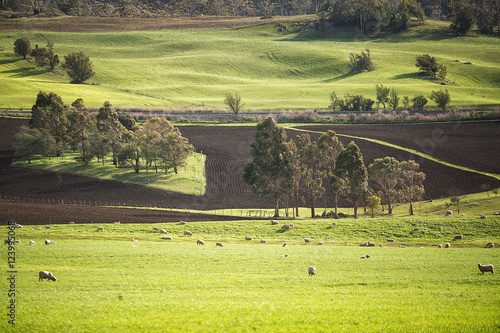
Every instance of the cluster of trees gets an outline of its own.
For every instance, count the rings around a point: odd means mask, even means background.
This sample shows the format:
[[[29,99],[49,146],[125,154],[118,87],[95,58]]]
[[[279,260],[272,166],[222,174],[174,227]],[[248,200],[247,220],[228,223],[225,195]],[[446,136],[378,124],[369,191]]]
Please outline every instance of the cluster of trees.
[[[452,8],[452,12],[450,15],[451,23],[450,27],[456,34],[461,35],[467,34],[472,28],[475,23],[480,31],[481,32],[487,34],[494,34],[496,29],[496,35],[500,34],[500,0],[472,0],[467,1],[463,0],[461,1],[455,1],[455,4]]]
[[[411,99],[407,96],[400,97],[397,91],[393,87],[392,89],[381,84],[377,84],[375,87],[376,91],[377,105],[378,109],[382,103],[384,110],[387,106],[392,110],[396,110],[401,107],[405,110],[424,110],[428,100],[424,95],[416,95]],[[344,98],[340,98],[335,91],[330,94],[330,108],[334,111],[338,110],[354,112],[359,111],[372,111],[375,101],[362,95],[357,95],[345,94]],[[440,109],[445,110],[451,100],[448,90],[440,90],[438,91],[432,91],[430,98],[432,100],[437,104]]]
[[[383,104],[384,109],[386,107],[386,103],[393,110],[397,110],[400,104],[400,100],[402,101],[402,105],[405,110],[423,110],[428,101],[426,97],[422,95],[416,95],[411,99],[407,96],[405,96],[401,99],[398,94],[394,88],[391,89],[380,84],[381,85],[376,85],[376,90],[377,100],[379,104]],[[438,91],[432,91],[430,98],[432,100],[443,110],[445,110],[451,100],[448,90],[442,90]],[[413,103],[410,107],[410,100]]]
[[[419,21],[423,22],[425,17],[422,7],[418,1],[414,0],[400,0],[396,1],[380,0],[357,0],[335,1],[326,0],[321,7],[321,17],[334,26],[346,26],[357,27],[361,33],[373,34],[382,31],[399,31],[407,29],[409,25],[411,17],[416,17]]]
[[[54,43],[50,41],[47,41],[47,48],[39,48],[37,44],[34,49],[32,49],[30,40],[26,38],[19,38],[14,43],[14,53],[21,55],[25,59],[28,54],[34,59],[37,66],[42,67],[48,66],[53,71],[60,63],[58,55],[54,54],[53,49]],[[82,83],[91,78],[94,74],[92,62],[91,62],[89,57],[82,52],[72,52],[64,57],[64,62],[61,67],[66,71],[72,80],[72,83]]]
[[[316,203],[325,193],[324,181],[328,182],[334,194],[335,217],[338,217],[338,203],[340,198],[347,198],[353,205],[356,219],[358,207],[365,206],[376,208],[378,201],[387,204],[390,214],[396,202],[410,202],[410,214],[413,214],[413,202],[422,198],[424,191],[423,182],[426,174],[418,171],[419,165],[412,160],[400,162],[391,157],[375,160],[367,169],[363,161],[363,157],[357,145],[353,141],[345,148],[333,131],[324,132],[316,141],[312,141],[309,134],[298,135],[295,139],[288,141],[284,128],[278,125],[273,118],[269,117],[258,122],[255,138],[251,145],[252,160],[244,166],[243,178],[255,194],[267,200],[272,200],[275,204],[275,216],[279,216],[279,201],[286,202],[293,197],[296,217],[299,213],[298,209],[300,200],[307,201],[311,208],[311,217],[316,217],[315,210]]]
[[[358,27],[361,33],[374,33],[380,31],[401,31],[409,26],[410,18],[414,17],[421,22],[427,17],[452,21],[451,28],[459,34],[464,34],[476,23],[481,32],[491,34],[500,32],[500,0],[252,0],[93,0],[1,0],[0,9],[21,12],[30,12],[35,14],[85,16],[120,17],[159,17],[208,15],[257,16],[311,14],[318,13],[322,20],[334,25]]]
[[[71,108],[63,103],[62,99],[55,93],[40,92],[32,109],[32,116],[30,120],[30,126],[25,126],[16,134],[14,146],[17,156],[27,159],[29,164],[34,156],[40,153],[43,157],[62,156],[67,148],[79,152],[79,160],[85,165],[95,158],[104,164],[105,157],[110,155],[114,166],[130,164],[137,174],[142,169],[154,168],[156,173],[162,167],[166,173],[172,168],[176,174],[179,167],[184,166],[186,158],[194,151],[194,147],[181,135],[180,131],[164,118],[152,118],[139,126],[129,114],[115,110],[109,102],[105,102],[95,117],[91,116],[84,104],[82,99],[78,99],[72,103]]]

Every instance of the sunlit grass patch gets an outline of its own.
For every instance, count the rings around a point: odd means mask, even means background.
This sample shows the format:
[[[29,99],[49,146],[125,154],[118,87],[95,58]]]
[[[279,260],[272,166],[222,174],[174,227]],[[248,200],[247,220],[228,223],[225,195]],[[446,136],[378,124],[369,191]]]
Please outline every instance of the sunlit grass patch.
[[[54,43],[54,51],[60,56],[81,50],[91,58],[96,75],[85,85],[69,84],[69,78],[40,70],[31,62],[21,60],[11,52],[13,39],[8,36],[24,36],[41,45],[45,42],[38,31],[0,31],[0,47],[6,51],[0,52],[0,68],[3,84],[0,88],[0,106],[30,109],[39,90],[56,92],[68,104],[81,97],[88,106],[99,106],[108,101],[117,106],[162,107],[184,108],[195,107],[225,108],[224,96],[227,91],[240,93],[247,110],[326,109],[330,103],[329,97],[333,90],[342,98],[346,93],[364,96],[376,100],[375,85],[381,83],[397,90],[400,97],[420,94],[430,96],[432,90],[448,89],[450,93],[452,106],[490,107],[499,104],[498,94],[500,73],[496,56],[499,46],[497,38],[482,35],[475,38],[445,36],[443,23],[428,20],[425,25],[413,27],[402,34],[384,34],[376,37],[361,36],[353,29],[336,29],[321,38],[314,31],[282,33],[277,30],[275,22],[237,29],[210,29],[188,30],[83,32],[79,33],[43,32],[43,36]],[[441,86],[441,82],[420,77],[414,64],[416,56],[427,52],[448,67],[447,87]],[[373,72],[349,73],[349,54],[360,52],[369,48],[376,68]],[[427,106],[436,107],[430,100]]]
[[[284,249],[280,244],[226,243],[223,248],[215,247],[214,241],[206,241],[206,246],[198,246],[195,239],[183,242],[140,241],[103,239],[74,239],[69,235],[58,240],[57,244],[48,246],[38,243],[31,247],[23,233],[35,232],[30,225],[19,231],[22,243],[16,245],[17,271],[16,278],[17,330],[48,332],[67,330],[112,332],[121,331],[217,332],[284,331],[288,332],[321,331],[350,331],[364,329],[375,331],[406,332],[495,331],[500,325],[497,309],[500,304],[499,281],[495,274],[482,275],[477,268],[477,262],[498,264],[500,255],[495,249],[473,248],[366,248],[355,246],[311,246],[290,245]],[[37,282],[39,270],[49,270],[58,278],[57,282]],[[307,268],[312,265],[317,268],[317,276],[307,276]],[[64,225],[57,231],[61,232],[86,225]],[[121,228],[138,228],[131,225],[117,225],[116,232]],[[7,329],[7,321],[1,321],[0,328]],[[370,253],[371,259],[360,259]]]
[[[31,161],[31,165],[23,161],[17,161],[16,164],[49,170],[56,172],[70,173],[85,176],[108,180],[154,187],[165,190],[197,195],[203,195],[205,190],[204,168],[205,156],[199,153],[193,153],[186,159],[186,167],[180,167],[177,175],[171,169],[166,173],[162,167],[158,165],[158,173],[153,166],[149,166],[147,171],[143,164],[139,173],[135,173],[131,167],[125,166],[114,167],[111,163],[111,156],[106,156],[103,163],[96,160],[91,161],[88,165],[84,165],[80,162],[78,153],[67,153],[62,157],[42,158],[36,158]]]

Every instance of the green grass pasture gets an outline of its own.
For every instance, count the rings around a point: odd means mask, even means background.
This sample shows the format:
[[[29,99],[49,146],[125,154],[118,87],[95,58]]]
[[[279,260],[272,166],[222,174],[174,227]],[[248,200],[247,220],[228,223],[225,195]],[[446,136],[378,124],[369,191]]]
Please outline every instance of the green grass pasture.
[[[186,159],[186,167],[179,167],[176,175],[171,168],[167,174],[159,165],[157,173],[154,166],[150,166],[147,173],[143,162],[139,173],[135,173],[132,167],[124,166],[116,167],[111,164],[111,156],[107,156],[103,165],[95,159],[87,165],[83,165],[78,159],[79,153],[66,153],[64,157],[44,158],[34,158],[29,165],[24,161],[20,160],[15,164],[59,172],[76,174],[95,178],[155,187],[160,189],[196,195],[203,195],[205,190],[204,170],[205,156],[198,153],[193,153]]]
[[[500,63],[497,56],[500,44],[498,38],[484,36],[472,37],[445,37],[446,22],[427,21],[426,25],[412,28],[405,33],[371,37],[358,33],[353,29],[338,29],[320,38],[314,31],[285,33],[279,32],[274,23],[236,29],[178,30],[92,33],[76,33],[25,31],[0,31],[0,107],[31,108],[40,90],[57,92],[67,104],[81,97],[88,106],[101,106],[106,100],[117,106],[159,107],[182,108],[192,107],[211,108],[225,108],[224,97],[225,92],[239,93],[247,110],[328,108],[330,92],[335,91],[341,98],[345,93],[360,94],[376,100],[375,85],[382,84],[396,89],[399,96],[420,94],[429,97],[433,90],[449,89],[452,106],[464,106],[491,107],[500,105]],[[28,37],[33,44],[46,45],[45,39],[54,42],[54,50],[61,58],[70,52],[81,51],[90,56],[96,74],[87,85],[72,85],[68,77],[45,72],[35,67],[32,62],[22,60],[13,54],[13,42],[20,37]],[[415,57],[426,52],[448,67],[448,86],[420,77],[415,66]],[[370,48],[376,71],[354,74],[349,72],[349,54],[359,52]],[[435,107],[434,102],[429,101],[428,106]]]
[[[237,243],[244,240],[244,235],[252,236],[255,240],[245,243],[259,243],[261,239],[267,240],[269,244],[276,244],[291,243],[304,244],[304,237],[310,237],[313,245],[323,241],[327,245],[358,245],[367,241],[374,242],[378,245],[391,246],[407,245],[412,246],[432,246],[449,242],[459,247],[483,247],[489,242],[500,243],[500,216],[489,215],[487,219],[482,219],[478,216],[426,217],[377,218],[355,219],[299,219],[291,221],[280,221],[280,225],[271,225],[270,220],[243,221],[235,222],[198,222],[185,225],[174,223],[167,223],[155,225],[145,224],[106,224],[105,232],[96,232],[97,227],[102,226],[99,221],[95,221],[91,224],[63,225],[53,225],[53,229],[46,229],[45,225],[31,226],[18,230],[18,234],[24,237],[42,241],[46,238],[53,240],[72,238],[82,239],[129,240],[133,237],[142,241],[159,241],[160,235],[152,230],[153,225],[167,230],[176,242],[190,242],[196,237],[209,241],[219,241]],[[285,223],[292,223],[296,226],[292,230],[283,231],[280,227]],[[183,234],[186,229],[190,231],[195,235],[189,238]],[[463,235],[463,240],[453,241],[454,236],[459,234]],[[387,243],[386,238],[393,238],[395,243]],[[413,231],[417,227],[421,229],[418,233]],[[331,224],[336,221],[336,228]]]
[[[472,247],[441,249],[434,247],[394,247],[322,246],[300,243],[286,247],[276,240],[266,244],[242,241],[243,235],[263,227],[269,230],[262,236],[270,236],[274,231],[268,221],[247,222],[194,223],[165,225],[172,233],[174,241],[161,241],[157,233],[153,236],[150,225],[106,225],[104,233],[96,233],[96,225],[56,225],[52,230],[41,226],[28,226],[16,230],[16,235],[22,242],[15,245],[16,327],[12,328],[4,315],[0,325],[1,331],[74,332],[149,332],[153,331],[184,332],[305,332],[373,331],[379,332],[492,332],[500,330],[500,280],[497,274],[480,274],[477,263],[500,265],[499,250]],[[318,237],[317,227],[302,223],[295,228],[303,235]],[[48,281],[38,282],[39,270],[49,270],[58,278],[57,282]],[[494,240],[499,238],[498,220],[488,220],[491,228],[496,227]],[[193,230],[195,237],[183,237],[180,233],[185,227]],[[317,275],[309,278],[307,271],[308,266],[317,267]],[[58,244],[48,246],[42,244],[45,236]],[[1,256],[6,277],[6,246]],[[196,238],[205,238],[206,246],[196,246]],[[9,298],[3,296],[1,306],[6,309]],[[224,248],[216,247],[214,241],[224,241]],[[216,234],[214,230],[226,231],[228,235]],[[29,239],[35,239],[35,246],[28,245]],[[138,242],[130,241],[133,236],[139,238]],[[198,229],[211,230],[208,235]],[[371,259],[360,259],[369,253]],[[240,241],[226,241],[236,237]]]

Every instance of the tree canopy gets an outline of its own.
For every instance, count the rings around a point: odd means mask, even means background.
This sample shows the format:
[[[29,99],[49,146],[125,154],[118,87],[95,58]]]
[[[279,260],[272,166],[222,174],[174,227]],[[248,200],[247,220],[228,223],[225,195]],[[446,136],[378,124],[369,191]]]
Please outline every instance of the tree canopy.
[[[14,52],[17,54],[21,55],[25,60],[27,55],[31,52],[31,44],[29,39],[25,38],[18,38],[14,43]]]
[[[354,217],[357,218],[357,209],[359,206],[363,197],[365,197],[368,191],[368,175],[367,170],[363,162],[363,158],[358,146],[352,141],[342,152],[340,152],[337,158],[336,167],[333,173],[334,179],[338,178],[337,182],[340,181],[346,185],[343,192],[344,196],[350,200],[354,206]]]
[[[72,79],[72,83],[82,83],[91,78],[94,74],[92,63],[89,57],[82,52],[78,53],[74,52],[64,56],[65,61],[62,66],[67,72]]]
[[[292,154],[289,147],[286,142],[287,137],[284,128],[278,125],[273,118],[268,117],[258,122],[254,141],[251,144],[250,150],[253,160],[244,166],[243,179],[250,187],[256,195],[264,199],[269,199],[274,201],[275,211],[275,216],[279,217],[279,201],[292,187],[292,178],[294,171],[292,165]]]

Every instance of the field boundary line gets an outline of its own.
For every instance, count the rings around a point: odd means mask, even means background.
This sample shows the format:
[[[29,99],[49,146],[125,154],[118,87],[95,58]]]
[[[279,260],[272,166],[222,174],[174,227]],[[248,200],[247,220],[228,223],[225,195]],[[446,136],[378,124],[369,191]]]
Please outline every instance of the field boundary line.
[[[349,138],[358,139],[370,142],[405,151],[431,161],[436,162],[449,167],[479,174],[494,178],[500,181],[500,174],[484,172],[476,170],[466,167],[450,163],[439,159],[427,154],[420,152],[416,150],[400,146],[386,142],[381,140],[362,137],[351,135],[335,133],[339,136]],[[286,128],[298,131],[314,133],[321,134],[325,132],[310,130],[302,129],[291,126]]]

